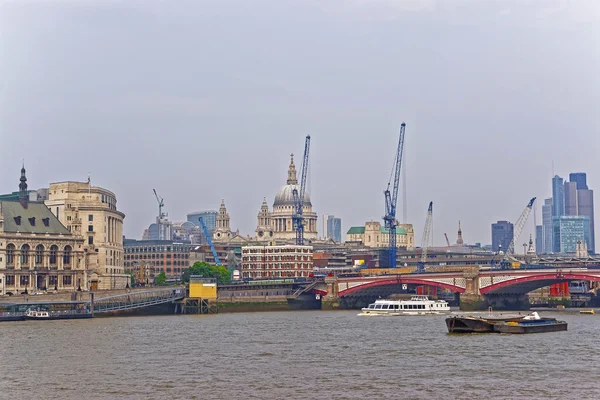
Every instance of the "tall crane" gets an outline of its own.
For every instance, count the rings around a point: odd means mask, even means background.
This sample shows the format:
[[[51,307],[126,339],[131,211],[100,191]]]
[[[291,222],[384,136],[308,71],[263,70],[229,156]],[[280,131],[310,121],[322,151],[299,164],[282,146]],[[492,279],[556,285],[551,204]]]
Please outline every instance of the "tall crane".
[[[215,264],[218,266],[222,265],[215,248],[212,242],[207,226],[206,226],[202,217],[200,217],[199,220],[201,224],[203,230],[207,239],[207,241],[211,249],[213,256],[215,260]]]
[[[451,245],[450,242],[446,233],[444,233],[445,239],[448,247],[452,246]]]
[[[533,207],[536,197],[533,197],[529,202],[517,221],[514,226],[514,230],[513,237],[505,254],[508,256],[514,254],[514,244],[518,239],[525,225],[529,215]]]
[[[422,238],[421,248],[422,250],[421,261],[417,263],[417,272],[425,272],[425,264],[427,257],[427,252],[429,244],[432,222],[432,212],[433,202],[430,202],[428,208],[426,220]]]
[[[158,195],[155,189],[153,189],[157,202],[158,202],[159,210],[157,221],[158,239],[158,240],[162,240],[163,238],[163,234],[161,226],[162,224],[162,219],[164,215],[162,211],[162,210],[164,206],[164,202],[163,198]]]
[[[385,200],[385,214],[383,218],[386,227],[389,233],[389,268],[396,268],[396,254],[397,250],[396,239],[396,228],[397,224],[396,215],[397,198],[402,159],[404,144],[405,128],[406,124],[403,122],[400,129],[399,140],[398,146],[395,158],[394,171],[395,169],[393,184],[393,195],[390,191],[390,186],[392,182],[392,174],[390,174],[390,179],[388,182],[387,188],[384,192]]]
[[[306,181],[309,159],[310,139],[310,135],[306,136],[303,160],[301,168],[301,177],[299,191],[297,186],[295,187],[292,192],[294,206],[295,208],[294,213],[292,218],[294,227],[296,231],[296,245],[304,245],[304,224],[303,217],[304,197],[306,186]]]

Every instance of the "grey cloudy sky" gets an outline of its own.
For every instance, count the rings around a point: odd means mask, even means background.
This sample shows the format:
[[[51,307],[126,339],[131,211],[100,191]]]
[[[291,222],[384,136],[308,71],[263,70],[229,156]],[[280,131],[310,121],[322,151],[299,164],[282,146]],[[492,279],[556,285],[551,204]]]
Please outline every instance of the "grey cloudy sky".
[[[224,197],[235,228],[245,234],[253,232],[263,196],[270,202],[285,180],[290,152],[301,154],[305,135],[312,134],[310,190],[315,211],[341,216],[344,229],[383,216],[383,193],[391,170],[400,122],[407,122],[406,160],[409,222],[414,223],[419,244],[428,202],[434,200],[434,240],[441,246],[444,231],[455,241],[457,221],[461,219],[465,241],[490,243],[490,223],[498,219],[516,220],[531,196],[549,197],[552,162],[558,175],[586,170],[590,187],[600,192],[599,145],[600,6],[597,1],[415,1],[409,0],[133,1],[0,1],[0,192],[17,191],[20,163],[24,157],[31,189],[56,181],[88,179],[117,193],[119,208],[126,213],[125,235],[138,238],[158,211],[152,188],[164,197],[171,220],[184,220],[186,212],[217,207]]]

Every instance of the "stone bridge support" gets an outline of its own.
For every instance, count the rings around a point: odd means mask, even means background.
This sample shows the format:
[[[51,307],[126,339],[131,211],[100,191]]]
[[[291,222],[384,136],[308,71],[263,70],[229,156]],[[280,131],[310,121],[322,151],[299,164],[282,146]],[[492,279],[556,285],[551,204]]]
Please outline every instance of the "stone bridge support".
[[[336,309],[340,308],[338,290],[339,292],[338,283],[338,278],[335,276],[331,277],[325,277],[324,282],[326,286],[327,295],[322,299],[322,310],[332,309]]]
[[[470,271],[463,274],[466,280],[466,289],[464,293],[460,294],[460,310],[467,311],[486,310],[491,307],[494,310],[528,310],[530,306],[528,295],[516,293],[508,294],[497,294],[493,293],[482,295],[479,288],[480,276],[478,271]]]
[[[465,311],[484,310],[488,308],[485,301],[479,290],[479,271],[466,271],[463,275],[466,281],[466,285],[465,292],[460,294],[460,309]]]

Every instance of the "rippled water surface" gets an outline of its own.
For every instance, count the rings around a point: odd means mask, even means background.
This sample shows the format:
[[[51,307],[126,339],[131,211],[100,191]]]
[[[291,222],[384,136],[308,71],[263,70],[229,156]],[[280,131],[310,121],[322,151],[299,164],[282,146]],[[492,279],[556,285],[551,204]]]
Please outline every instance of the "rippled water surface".
[[[600,357],[600,315],[542,312],[542,316],[556,316],[569,322],[569,331],[527,335],[484,334],[460,336],[447,334],[443,316],[411,317],[358,317],[354,311],[309,311],[186,316],[110,318],[74,321],[33,321],[0,323],[0,399],[248,399],[317,399],[417,399],[436,398],[543,399],[590,399],[600,397],[600,390],[596,378]]]

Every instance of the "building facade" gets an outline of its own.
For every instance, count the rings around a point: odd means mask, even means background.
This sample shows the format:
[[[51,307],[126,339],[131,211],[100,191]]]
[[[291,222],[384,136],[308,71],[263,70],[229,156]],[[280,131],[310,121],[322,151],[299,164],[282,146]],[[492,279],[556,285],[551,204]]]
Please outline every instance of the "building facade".
[[[559,217],[553,217],[553,252],[556,253],[569,254],[576,253],[578,242],[585,242],[589,250],[590,236],[590,220],[588,216],[561,216]]]
[[[330,214],[327,219],[327,232],[325,238],[327,239],[331,239],[338,243],[342,242],[342,235],[341,218],[338,218]]]
[[[295,212],[293,194],[294,190],[300,192],[300,187],[298,183],[296,170],[292,153],[290,164],[288,170],[288,178],[286,184],[279,191],[275,197],[272,211],[269,211],[265,198],[259,212],[255,240],[262,241],[270,241],[274,240],[289,241],[295,240],[296,232],[294,229],[292,218]],[[309,194],[305,191],[304,196],[303,212],[304,222],[304,238],[308,240],[318,239],[317,224],[317,215],[313,210]]]
[[[536,236],[535,240],[536,252],[537,255],[543,254],[543,226],[541,225],[536,225]]]
[[[389,230],[384,227],[378,222],[368,222],[363,226],[359,226],[351,227],[347,232],[346,241],[358,243],[368,247],[389,247]],[[399,224],[396,229],[396,239],[397,247],[408,250],[414,249],[414,232],[412,224]]]
[[[199,233],[199,243],[207,243],[207,239],[205,234],[201,226],[200,220],[201,218],[206,226],[209,233],[212,237],[216,228],[216,219],[219,212],[212,210],[206,210],[204,211],[200,211],[187,214],[187,220],[195,225],[200,228]]]
[[[243,278],[259,279],[280,278],[293,278],[308,277],[313,270],[313,246],[284,245],[282,246],[252,246],[242,247],[241,276]]]
[[[564,192],[564,183],[563,179],[557,175],[555,175],[552,180],[552,191],[553,207],[553,211],[552,216],[557,217],[565,215]]]
[[[193,262],[190,263],[190,253],[196,246],[189,244],[180,243],[169,240],[141,240],[125,239],[124,244],[125,260],[124,264],[126,269],[130,271],[135,270],[138,265],[144,265],[153,272],[152,278],[161,272],[165,272],[168,279],[173,280],[179,279],[181,275]]]
[[[506,252],[514,236],[514,225],[507,221],[499,221],[492,224],[491,228],[492,230],[492,250],[495,252],[502,251]]]
[[[543,241],[542,254],[548,254],[552,253],[553,249],[552,243],[553,235],[553,222],[552,218],[553,208],[553,198],[546,198],[542,207],[542,215],[543,237]]]
[[[124,214],[117,209],[117,200],[114,192],[98,187],[92,186],[90,182],[82,182],[66,181],[68,182],[51,183],[49,189],[49,196],[45,203],[60,222],[73,234],[84,238],[84,246],[85,264],[88,271],[86,286],[92,290],[113,289],[125,288],[129,282],[129,278],[124,271],[123,226]]]
[[[81,234],[69,231],[49,209],[43,202],[32,202],[28,193],[24,166],[21,171],[20,187],[20,198],[16,200],[0,200],[0,295],[9,294],[30,293],[43,290],[66,290],[87,289],[87,274],[84,251],[84,239]]]

